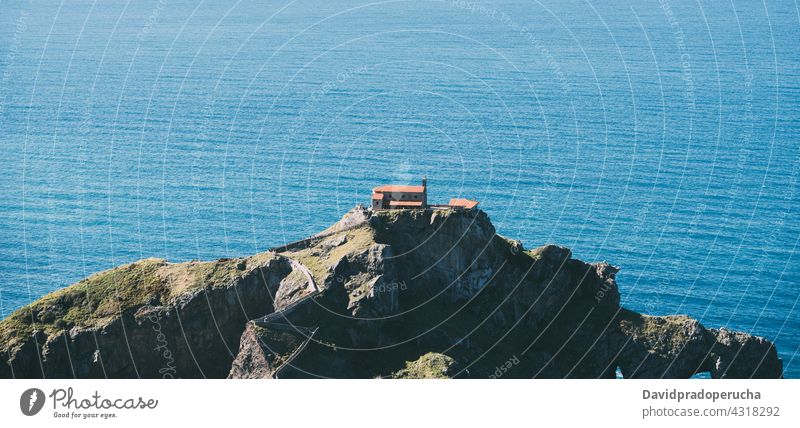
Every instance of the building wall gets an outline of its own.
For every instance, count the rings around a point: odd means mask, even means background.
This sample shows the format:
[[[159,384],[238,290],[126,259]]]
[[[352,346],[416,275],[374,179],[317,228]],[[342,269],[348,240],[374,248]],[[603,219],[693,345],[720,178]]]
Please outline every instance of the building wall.
[[[382,209],[389,208],[389,201],[399,201],[422,202],[424,207],[426,204],[426,192],[392,192],[390,193],[378,193],[384,197],[380,200],[374,199],[372,201],[372,209]]]

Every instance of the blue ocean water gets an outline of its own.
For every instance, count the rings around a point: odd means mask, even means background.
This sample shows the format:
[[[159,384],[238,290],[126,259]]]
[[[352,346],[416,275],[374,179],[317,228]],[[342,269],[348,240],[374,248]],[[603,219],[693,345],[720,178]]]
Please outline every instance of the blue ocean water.
[[[322,230],[358,202],[367,202],[373,184],[412,183],[427,174],[434,203],[456,196],[478,199],[503,235],[522,239],[528,248],[552,242],[572,248],[575,256],[588,261],[606,260],[623,267],[618,277],[625,306],[652,314],[689,314],[711,327],[729,327],[776,341],[788,377],[800,377],[800,264],[798,260],[800,135],[800,13],[795,2],[653,0],[627,1],[413,1],[237,2],[44,0],[3,2],[0,9],[0,316],[96,271],[149,256],[178,261],[248,255]]]

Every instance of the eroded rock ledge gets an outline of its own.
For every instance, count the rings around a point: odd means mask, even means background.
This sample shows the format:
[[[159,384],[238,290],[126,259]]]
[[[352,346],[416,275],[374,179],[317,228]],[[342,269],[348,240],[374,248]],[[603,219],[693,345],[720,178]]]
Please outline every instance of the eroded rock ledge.
[[[651,317],[620,308],[615,267],[605,263],[590,264],[572,258],[569,249],[551,245],[529,250],[497,234],[485,212],[445,210],[368,212],[357,208],[319,235],[248,258],[174,264],[152,258],[102,272],[23,307],[0,323],[0,378],[132,378],[179,377],[282,378],[315,377],[371,378],[467,377],[614,378],[619,371],[625,378],[685,378],[705,371],[715,378],[779,378],[783,367],[772,342],[740,332],[708,329],[687,316]]]

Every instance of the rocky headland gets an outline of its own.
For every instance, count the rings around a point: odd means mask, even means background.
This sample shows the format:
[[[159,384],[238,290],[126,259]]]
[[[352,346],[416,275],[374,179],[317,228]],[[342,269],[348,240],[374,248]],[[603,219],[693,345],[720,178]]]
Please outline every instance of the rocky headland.
[[[774,344],[762,338],[728,330],[707,328],[688,316],[647,316],[621,307],[615,265],[574,260],[569,249],[552,245],[531,249],[497,234],[487,215],[479,210],[420,210],[371,212],[358,207],[319,235],[250,257],[209,262],[172,263],[150,258],[93,275],[78,283],[52,293],[16,311],[0,323],[0,378],[318,378],[615,378],[687,378],[703,372],[714,378],[780,378],[783,372]]]

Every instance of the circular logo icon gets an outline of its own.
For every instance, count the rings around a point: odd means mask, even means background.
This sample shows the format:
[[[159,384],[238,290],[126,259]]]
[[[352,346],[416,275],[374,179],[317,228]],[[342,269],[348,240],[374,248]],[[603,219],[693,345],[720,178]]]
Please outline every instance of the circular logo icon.
[[[32,416],[37,414],[43,407],[45,403],[45,396],[43,391],[37,388],[30,388],[22,393],[20,400],[20,408],[23,414],[27,416]]]

